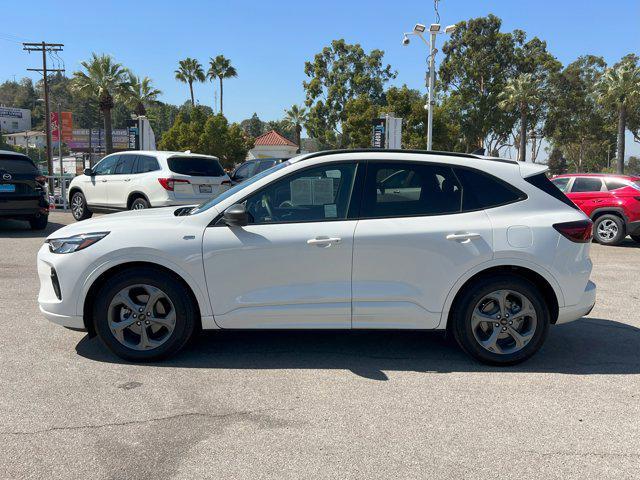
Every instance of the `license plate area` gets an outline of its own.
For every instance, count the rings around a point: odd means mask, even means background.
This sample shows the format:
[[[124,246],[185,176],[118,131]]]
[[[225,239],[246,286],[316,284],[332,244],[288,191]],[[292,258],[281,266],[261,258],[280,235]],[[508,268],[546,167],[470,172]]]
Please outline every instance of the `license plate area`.
[[[212,193],[212,186],[210,185],[199,185],[199,192],[202,193]]]
[[[16,186],[13,184],[0,184],[0,193],[14,193],[16,190]]]

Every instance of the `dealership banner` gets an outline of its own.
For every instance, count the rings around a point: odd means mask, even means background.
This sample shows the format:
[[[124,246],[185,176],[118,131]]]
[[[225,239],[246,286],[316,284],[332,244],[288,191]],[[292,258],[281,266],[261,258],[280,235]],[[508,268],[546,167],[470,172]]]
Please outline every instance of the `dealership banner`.
[[[104,129],[73,129],[72,134],[72,139],[66,143],[71,151],[80,152],[101,153],[105,151],[105,134]],[[121,151],[129,149],[129,133],[128,129],[113,129],[112,134],[113,151]]]
[[[62,128],[62,141],[67,142],[73,140],[73,135],[72,112],[61,112]],[[52,141],[58,142],[59,128],[59,123],[58,112],[50,112],[51,120]]]

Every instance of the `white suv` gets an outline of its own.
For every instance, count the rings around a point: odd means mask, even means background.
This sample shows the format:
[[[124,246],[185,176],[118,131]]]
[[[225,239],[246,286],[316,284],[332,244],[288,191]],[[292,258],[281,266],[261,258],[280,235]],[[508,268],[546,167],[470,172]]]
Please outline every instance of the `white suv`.
[[[69,187],[69,200],[74,218],[79,221],[91,217],[94,211],[108,211],[129,209],[136,210],[163,206],[197,204],[219,194],[230,187],[231,182],[216,157],[192,154],[187,152],[137,151],[129,151],[106,156],[91,169],[85,169],[84,174],[74,178]]]
[[[64,227],[47,238],[38,255],[40,309],[50,321],[98,335],[107,347],[123,358],[138,361],[157,359],[177,352],[197,329],[411,329],[448,331],[465,351],[483,362],[512,365],[529,357],[541,347],[550,325],[575,320],[589,313],[595,302],[596,287],[589,279],[592,266],[589,254],[593,223],[545,177],[546,166],[470,155],[378,150],[325,152],[296,157],[271,168],[199,206],[114,214]]]

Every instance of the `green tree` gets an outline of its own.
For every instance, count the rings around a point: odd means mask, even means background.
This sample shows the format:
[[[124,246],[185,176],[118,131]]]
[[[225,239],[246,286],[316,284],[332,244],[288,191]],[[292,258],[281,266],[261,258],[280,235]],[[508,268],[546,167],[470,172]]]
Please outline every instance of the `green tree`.
[[[251,137],[255,138],[259,136],[265,132],[265,123],[261,121],[257,114],[258,113],[254,113],[251,118],[241,121],[240,125],[246,134]]]
[[[607,69],[597,84],[597,92],[599,96],[599,102],[607,108],[615,108],[617,119],[617,173],[622,174],[624,170],[625,142],[625,133],[627,126],[627,113],[631,105],[637,106],[640,98],[640,68],[638,64],[638,56],[630,55],[616,66]]]
[[[631,156],[628,158],[627,167],[627,173],[630,175],[640,175],[640,157],[635,156]]]
[[[553,175],[559,175],[567,172],[567,164],[566,160],[563,155],[562,152],[559,148],[555,147],[552,150],[547,161],[547,165],[549,169],[549,173]]]
[[[535,110],[542,100],[542,92],[538,83],[529,72],[508,80],[503,91],[499,95],[499,107],[505,110],[518,112],[519,118],[519,131],[518,160],[526,162],[527,130],[529,126],[528,122],[531,111]]]
[[[175,121],[179,108],[173,105],[160,102],[156,102],[149,105],[146,109],[148,118],[152,127],[158,143],[160,142],[165,132],[169,130]]]
[[[306,108],[294,104],[291,108],[285,111],[285,116],[284,121],[290,128],[294,130],[295,134],[295,138],[294,142],[298,145],[297,153],[300,153],[301,149],[301,134],[302,128],[307,119],[307,115]]]
[[[195,107],[195,100],[193,90],[193,82],[205,82],[205,74],[202,65],[195,59],[188,57],[185,59],[179,61],[179,68],[175,72],[175,78],[179,81],[188,84],[190,93],[191,105]]]
[[[214,58],[210,58],[209,69],[207,75],[211,81],[218,79],[220,86],[220,113],[223,114],[223,80],[229,78],[233,78],[238,76],[236,69],[231,65],[231,61],[222,55],[219,55]]]
[[[552,146],[557,147],[561,150],[568,163],[572,165],[571,170],[581,172],[592,169],[599,172],[603,167],[608,155],[608,150],[615,137],[615,131],[611,126],[606,112],[596,101],[595,87],[605,70],[606,64],[601,57],[583,56],[568,65],[561,71],[550,78],[549,106],[544,131]]]
[[[333,147],[342,146],[342,136],[341,126],[345,118],[344,110],[348,101],[363,95],[368,96],[373,103],[378,105],[383,103],[385,83],[397,76],[390,65],[383,65],[384,52],[376,49],[367,54],[359,44],[351,45],[342,39],[334,41],[315,56],[313,62],[305,62],[304,73],[310,80],[302,82],[306,93],[305,104],[309,110],[308,119],[305,126],[310,135],[315,138],[325,147]]]
[[[372,135],[372,120],[378,116],[378,112],[379,106],[373,103],[371,99],[366,95],[362,95],[348,100],[344,108],[344,120],[342,125],[343,145],[352,148],[364,148],[371,147]]]
[[[74,72],[73,85],[73,90],[83,97],[97,99],[99,110],[103,114],[105,134],[105,151],[107,155],[113,151],[112,140],[112,124],[111,111],[114,106],[114,100],[122,98],[127,89],[126,70],[122,65],[114,61],[111,56],[104,54],[99,55],[94,52],[90,60],[81,62],[82,70]]]
[[[148,77],[141,78],[135,75],[132,72],[128,72],[129,81],[128,82],[126,95],[129,106],[132,108],[137,115],[142,116],[146,115],[148,106],[156,103],[158,96],[162,94],[161,90],[155,88],[152,84],[152,80]]]

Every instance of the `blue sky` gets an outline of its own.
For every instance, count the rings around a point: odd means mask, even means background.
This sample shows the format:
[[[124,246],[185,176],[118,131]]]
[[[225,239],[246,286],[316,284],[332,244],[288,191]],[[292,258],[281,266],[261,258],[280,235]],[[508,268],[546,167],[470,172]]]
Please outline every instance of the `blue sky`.
[[[140,75],[148,75],[163,92],[162,101],[180,104],[188,98],[188,87],[173,80],[177,61],[190,55],[205,64],[211,56],[222,54],[231,59],[240,76],[225,83],[225,112],[232,122],[249,117],[255,111],[264,120],[281,118],[284,108],[303,101],[304,63],[336,37],[359,43],[367,50],[377,48],[385,51],[385,58],[399,73],[394,83],[424,90],[425,49],[415,41],[408,48],[401,45],[402,33],[411,29],[416,22],[428,24],[434,20],[433,2],[408,0],[276,1],[215,1],[193,0],[171,1],[149,0],[92,2],[71,0],[56,3],[40,0],[31,0],[27,8],[18,2],[6,2],[2,8],[4,20],[0,29],[0,81],[27,76],[27,67],[40,67],[40,56],[23,52],[17,40],[64,42],[63,58],[69,73],[78,68],[80,61],[89,57],[91,52],[108,53]],[[571,0],[482,1],[478,0],[442,0],[440,4],[441,22],[445,26],[460,20],[492,13],[503,19],[503,30],[521,29],[547,41],[549,50],[565,65],[584,53],[602,55],[610,64],[629,52],[640,53],[640,0],[585,1]],[[214,84],[208,82],[196,86],[196,97],[201,104],[213,105]]]

